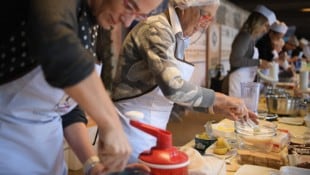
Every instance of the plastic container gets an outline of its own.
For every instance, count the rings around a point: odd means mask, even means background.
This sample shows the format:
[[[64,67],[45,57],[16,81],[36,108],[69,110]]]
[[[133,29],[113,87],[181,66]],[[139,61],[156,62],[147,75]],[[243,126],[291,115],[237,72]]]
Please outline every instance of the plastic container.
[[[246,124],[239,121],[235,121],[235,130],[239,149],[253,150],[257,151],[268,152],[272,151],[273,146],[272,139],[276,136],[277,130],[277,125],[271,122],[264,121],[260,121],[260,122],[256,128],[254,128]]]
[[[204,155],[207,148],[211,146],[212,144],[216,142],[217,139],[214,137],[201,137],[201,134],[196,134],[195,139],[195,143],[194,148],[202,155]]]
[[[157,144],[149,150],[142,152],[139,156],[139,161],[144,164],[150,167],[152,175],[188,175],[188,171],[189,159],[187,155],[176,148],[172,146],[172,139],[171,132],[154,127],[150,125],[144,124],[140,122],[131,120],[130,123],[133,126],[147,133],[152,135],[157,138]]]
[[[247,108],[255,113],[257,113],[259,99],[260,89],[260,83],[250,82],[241,82],[241,98],[245,103],[247,107]]]

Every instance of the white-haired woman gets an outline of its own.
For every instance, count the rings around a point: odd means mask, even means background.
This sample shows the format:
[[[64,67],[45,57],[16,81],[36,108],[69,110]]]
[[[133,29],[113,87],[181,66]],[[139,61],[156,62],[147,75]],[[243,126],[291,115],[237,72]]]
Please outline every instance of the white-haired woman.
[[[193,69],[191,65],[185,63],[184,55],[184,51],[188,44],[188,38],[198,31],[207,28],[214,19],[218,8],[220,4],[219,0],[171,0],[167,11],[161,14],[150,17],[133,28],[124,41],[117,71],[112,95],[116,105],[120,112],[124,114],[129,111],[139,111],[143,113],[145,117],[140,121],[154,126],[165,129],[169,118],[173,103],[177,103],[181,105],[198,108],[206,112],[210,109],[214,109],[214,112],[223,114],[228,118],[235,120],[241,117],[249,116],[247,109],[242,101],[238,99],[229,97],[219,93],[215,93],[213,90],[202,87],[189,82]],[[149,149],[156,144],[156,140],[152,137],[130,126],[127,118],[122,118],[123,125],[133,149],[133,153],[129,162],[136,162],[139,154],[143,151]],[[250,117],[255,118],[254,114],[250,112]]]

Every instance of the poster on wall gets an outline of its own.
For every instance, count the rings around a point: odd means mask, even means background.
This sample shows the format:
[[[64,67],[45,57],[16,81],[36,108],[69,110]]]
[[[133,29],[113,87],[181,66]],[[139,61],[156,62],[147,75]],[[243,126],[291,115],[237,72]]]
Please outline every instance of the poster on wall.
[[[186,61],[193,63],[201,62],[205,62],[206,60],[206,32],[204,31],[200,31],[202,32],[196,32],[190,39],[190,44],[188,48],[186,49],[185,54]]]
[[[207,66],[207,70],[209,70],[215,68],[216,64],[218,64],[220,61],[220,25],[216,24],[213,24],[209,26],[207,34],[207,61],[208,59]]]
[[[223,75],[226,75],[230,69],[229,56],[230,58],[231,48],[232,44],[234,39],[238,32],[238,29],[225,25],[221,25],[221,37],[220,54],[220,63],[224,66]]]
[[[229,60],[229,58],[231,50],[231,46],[234,39],[238,32],[238,29],[229,26],[223,25],[221,25],[221,41],[220,52],[220,56],[221,60],[219,61],[224,61]]]

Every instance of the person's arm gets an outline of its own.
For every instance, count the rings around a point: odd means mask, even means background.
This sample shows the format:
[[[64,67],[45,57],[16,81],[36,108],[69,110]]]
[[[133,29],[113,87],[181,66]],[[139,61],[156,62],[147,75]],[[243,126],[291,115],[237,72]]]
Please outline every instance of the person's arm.
[[[76,85],[66,88],[65,87],[65,92],[75,99],[84,110],[94,119],[97,124],[99,128],[99,142],[98,153],[103,163],[106,167],[108,172],[113,171],[118,171],[123,169],[127,163],[131,150],[127,139],[125,135],[118,117],[115,111],[113,104],[104,88],[102,83],[97,73],[94,70],[91,75],[81,82]]]
[[[251,49],[253,51],[252,55],[254,52],[254,44],[252,39],[251,38],[250,34],[244,32],[240,32],[236,37],[233,42],[230,56],[230,60],[231,68],[238,68],[245,67],[258,66],[259,64],[259,59],[253,59],[251,53],[249,53]]]
[[[50,85],[58,88],[62,88],[74,85],[78,83],[90,75],[94,69],[95,62],[96,58],[91,53],[85,49],[81,43],[81,39],[78,33],[78,22],[77,15],[78,1],[49,0],[45,1],[35,0],[30,0],[30,13],[28,22],[30,27],[28,31],[29,52],[38,62],[42,68],[46,80]]]
[[[136,43],[140,43],[139,48],[140,56],[143,56],[143,58],[147,59],[147,65],[149,70],[155,78],[156,82],[160,88],[163,93],[165,97],[174,102],[184,106],[197,107],[202,107],[206,108],[212,105],[214,100],[215,95],[213,90],[204,88],[200,86],[194,84],[187,81],[182,78],[182,70],[177,66],[176,62],[174,46],[176,41],[173,33],[168,25],[164,27],[151,24],[149,26],[141,29],[138,37],[134,40],[140,40]],[[163,26],[167,23],[162,23]]]
[[[62,122],[64,130],[64,135],[67,142],[80,161],[83,165],[84,174],[95,175],[102,175],[105,171],[105,166],[101,163],[97,161],[98,159],[97,152],[92,144],[89,136],[89,132],[86,125],[88,121],[86,116],[82,109],[78,106],[68,113],[62,116]],[[146,171],[146,172],[150,172],[150,169],[142,164],[138,163],[134,163],[136,164],[131,164],[126,166],[126,168],[133,168]]]
[[[87,160],[89,158],[92,156],[97,156],[96,152],[93,148],[90,140],[89,133],[86,126],[88,121],[86,116],[82,109],[78,106],[68,113],[62,116],[62,123],[64,131],[64,135],[66,140],[68,144],[72,149],[73,151],[77,156],[80,161],[84,164]]]
[[[85,165],[86,161],[90,159],[92,157],[97,157],[97,154],[90,141],[87,128],[85,124],[81,122],[76,122],[69,125],[65,128],[64,129],[64,134],[67,141],[71,148],[77,156],[83,165]],[[105,169],[104,165],[98,162],[90,169],[89,170],[92,174],[96,174],[103,173]]]

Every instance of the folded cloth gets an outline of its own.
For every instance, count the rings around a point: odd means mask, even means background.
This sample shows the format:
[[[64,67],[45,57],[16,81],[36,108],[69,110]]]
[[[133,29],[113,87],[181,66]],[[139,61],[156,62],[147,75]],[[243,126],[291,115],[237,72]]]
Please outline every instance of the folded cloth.
[[[226,165],[224,160],[215,157],[209,156],[202,156],[198,151],[193,148],[189,146],[184,146],[180,148],[180,152],[181,151],[185,152],[188,156],[190,160],[190,163],[188,167],[188,175],[226,175]]]

